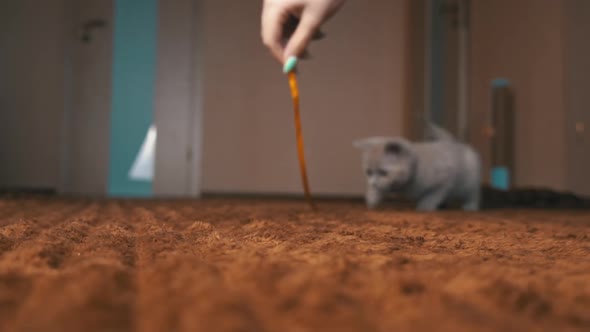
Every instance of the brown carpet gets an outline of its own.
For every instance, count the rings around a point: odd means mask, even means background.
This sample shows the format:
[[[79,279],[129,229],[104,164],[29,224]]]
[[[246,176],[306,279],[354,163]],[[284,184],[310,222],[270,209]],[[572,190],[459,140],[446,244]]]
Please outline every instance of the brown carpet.
[[[287,331],[590,331],[590,212],[494,211],[482,213],[442,212],[430,214],[388,209],[369,213],[359,202],[321,202],[319,212],[313,214],[302,201],[236,200],[211,199],[198,201],[102,201],[43,198],[0,199],[0,331]]]

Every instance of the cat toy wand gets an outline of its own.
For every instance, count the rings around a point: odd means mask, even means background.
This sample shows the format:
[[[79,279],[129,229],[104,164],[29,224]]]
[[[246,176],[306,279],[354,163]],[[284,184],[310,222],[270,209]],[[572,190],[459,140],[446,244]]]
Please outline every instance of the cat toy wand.
[[[311,197],[307,175],[304,151],[304,145],[300,115],[299,100],[299,92],[295,70],[294,70],[297,64],[297,57],[290,57],[284,64],[283,72],[288,75],[288,79],[294,108],[294,116],[296,135],[298,156],[301,176],[306,199],[313,211],[317,209]]]

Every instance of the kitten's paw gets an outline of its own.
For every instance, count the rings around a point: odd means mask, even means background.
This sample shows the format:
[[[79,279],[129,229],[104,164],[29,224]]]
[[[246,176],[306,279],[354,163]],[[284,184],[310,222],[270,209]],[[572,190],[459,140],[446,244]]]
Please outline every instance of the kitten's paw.
[[[368,201],[367,200],[366,205],[369,210],[376,210],[380,206],[381,202],[380,200],[376,200],[374,201]]]
[[[472,201],[465,203],[463,206],[463,210],[466,211],[470,211],[472,212],[479,211],[479,203],[476,201]]]
[[[438,210],[438,206],[432,205],[422,204],[418,204],[416,208],[417,211],[422,212],[431,212],[436,211]]]
[[[371,210],[375,210],[379,205],[380,201],[378,200],[372,199],[368,199],[367,197],[366,202],[366,204],[367,208]]]
[[[466,198],[462,207],[464,211],[479,211],[480,209],[480,201],[479,188],[477,188],[477,189],[473,191],[471,195],[467,197]]]
[[[419,200],[416,206],[416,210],[424,212],[437,211],[441,205],[444,201],[444,191],[440,190],[441,191],[431,193],[430,195],[424,197]]]
[[[371,204],[367,203],[366,206],[368,210],[376,210],[378,208],[378,204]]]
[[[373,189],[369,189],[366,194],[365,197],[366,204],[367,208],[372,210],[376,209],[378,205],[379,205],[382,199],[382,195],[377,190]]]

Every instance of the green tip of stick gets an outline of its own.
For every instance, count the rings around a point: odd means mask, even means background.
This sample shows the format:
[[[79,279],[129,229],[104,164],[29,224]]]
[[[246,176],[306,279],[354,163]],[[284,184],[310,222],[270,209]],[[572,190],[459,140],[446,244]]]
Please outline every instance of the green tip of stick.
[[[288,58],[283,67],[283,71],[285,74],[291,72],[296,67],[297,63],[297,57],[293,56],[292,56]]]

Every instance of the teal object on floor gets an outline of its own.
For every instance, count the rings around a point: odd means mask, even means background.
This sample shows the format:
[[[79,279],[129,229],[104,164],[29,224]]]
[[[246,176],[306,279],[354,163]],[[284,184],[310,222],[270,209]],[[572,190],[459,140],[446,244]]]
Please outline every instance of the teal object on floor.
[[[509,87],[510,83],[511,82],[507,79],[503,78],[497,78],[492,81],[492,86],[496,88],[505,87]]]
[[[129,177],[129,172],[140,150],[147,133],[153,122],[156,69],[158,1],[154,0],[115,0],[113,69],[112,82],[112,97],[110,145],[109,175],[107,192],[109,196],[122,197],[148,197],[152,195],[152,180],[135,180]]]
[[[491,183],[492,187],[497,189],[504,190],[510,190],[510,173],[507,167],[494,167],[491,171]]]

